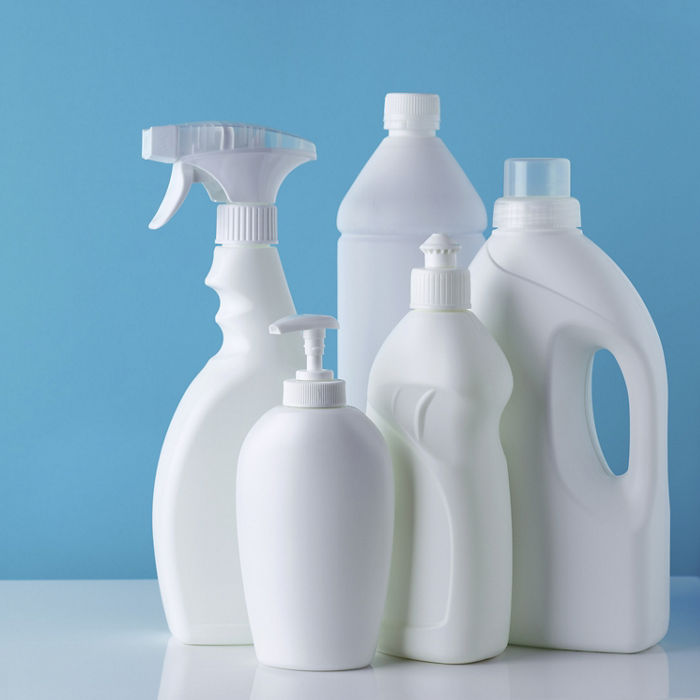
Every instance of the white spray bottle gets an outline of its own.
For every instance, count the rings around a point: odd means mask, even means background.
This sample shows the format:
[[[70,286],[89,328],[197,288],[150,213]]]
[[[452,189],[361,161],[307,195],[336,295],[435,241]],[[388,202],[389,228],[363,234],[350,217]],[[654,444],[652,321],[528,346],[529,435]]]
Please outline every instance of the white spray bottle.
[[[174,165],[167,193],[150,227],[155,229],[166,223],[182,204],[193,182],[201,182],[218,205],[214,262],[205,283],[218,293],[221,304],[216,319],[223,333],[222,346],[187,388],[169,427],[158,464],[153,503],[153,535],[159,585],[170,632],[182,642],[197,644],[243,644],[252,642],[243,593],[236,536],[235,497],[236,463],[241,443],[253,423],[278,400],[280,382],[304,359],[297,343],[269,338],[269,323],[295,310],[276,248],[277,230],[276,193],[285,176],[297,166],[316,157],[314,144],[300,138],[262,127],[227,123],[202,123],[176,126],[153,127],[143,132],[143,158]]]
[[[343,670],[368,665],[374,655],[385,598],[390,559],[393,518],[393,487],[389,454],[380,432],[360,410],[345,404],[345,381],[333,378],[333,372],[322,368],[325,329],[339,327],[334,317],[305,315],[280,319],[270,327],[270,333],[281,334],[302,331],[308,366],[283,382],[283,402],[263,415],[247,435],[240,452],[237,487],[238,535],[245,593],[258,660],[267,665],[303,670]]]
[[[434,234],[424,242],[425,267],[412,270],[410,309],[381,346],[370,373],[367,414],[382,431],[391,451],[395,479],[396,505],[392,563],[386,609],[381,630],[379,649],[394,655],[439,663],[468,663],[494,656],[505,650],[509,635],[512,564],[511,517],[507,465],[499,437],[500,417],[512,391],[512,376],[505,356],[479,319],[470,310],[469,270],[456,264],[458,245],[445,234]]]
[[[493,221],[495,230],[471,265],[473,310],[491,331],[508,358],[514,375],[513,395],[503,414],[501,435],[508,462],[513,512],[514,556],[511,643],[589,651],[636,652],[657,643],[666,633],[669,613],[669,505],[667,475],[667,379],[662,345],[649,312],[629,280],[608,256],[581,232],[580,205],[570,194],[570,165],[567,159],[509,159],[505,166],[504,196],[495,202]],[[628,389],[630,418],[629,469],[618,477],[609,468],[597,439],[591,399],[591,372],[594,355],[598,349],[608,349],[618,361]]]

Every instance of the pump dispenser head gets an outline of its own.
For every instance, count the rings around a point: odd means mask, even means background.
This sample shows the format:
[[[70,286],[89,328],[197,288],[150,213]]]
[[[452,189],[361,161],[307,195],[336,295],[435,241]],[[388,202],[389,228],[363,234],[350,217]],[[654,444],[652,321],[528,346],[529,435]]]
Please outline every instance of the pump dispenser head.
[[[570,161],[563,158],[512,158],[505,161],[504,170],[504,196],[496,201],[494,208],[493,223],[494,228],[543,230],[581,227],[579,202],[570,195]]]
[[[411,287],[410,308],[415,309],[438,311],[464,311],[470,309],[470,277],[468,269],[457,267],[457,253],[461,246],[446,234],[433,234],[419,247],[425,257],[425,267],[413,269],[411,273]]]
[[[283,180],[298,165],[317,158],[314,143],[286,133],[260,126],[223,122],[203,122],[188,124],[152,127],[142,131],[142,155],[144,159],[173,164],[169,186],[159,209],[149,225],[151,229],[159,228],[169,221],[183,203],[193,183],[201,181],[213,202],[221,203],[217,210],[217,243],[277,243],[276,195]]]
[[[269,326],[269,333],[280,334],[302,331],[307,367],[296,372],[296,378],[285,380],[283,386],[283,404],[287,406],[310,408],[330,408],[346,406],[345,385],[344,380],[334,379],[333,371],[323,368],[324,341],[326,329],[339,329],[338,321],[333,316],[303,314],[284,317]]]

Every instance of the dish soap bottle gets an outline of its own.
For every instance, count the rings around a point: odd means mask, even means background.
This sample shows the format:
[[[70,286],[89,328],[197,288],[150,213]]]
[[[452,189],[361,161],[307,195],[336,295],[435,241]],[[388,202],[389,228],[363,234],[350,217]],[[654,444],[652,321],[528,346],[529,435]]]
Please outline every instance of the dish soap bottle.
[[[381,430],[389,446],[393,462],[396,496],[393,552],[388,597],[378,647],[384,652],[423,661],[446,663],[468,663],[495,656],[506,648],[509,633],[512,563],[511,517],[507,465],[499,437],[500,416],[511,394],[512,377],[506,358],[481,322],[470,310],[469,270],[457,266],[457,245],[448,235],[434,234],[420,247],[425,256],[425,267],[411,271],[410,310],[383,343],[370,372],[367,414]]]
[[[390,559],[393,516],[393,488],[389,453],[380,432],[360,410],[346,405],[344,380],[334,379],[332,371],[322,368],[325,329],[338,327],[337,320],[328,316],[301,315],[282,318],[269,328],[274,335],[302,331],[308,367],[284,382],[282,404],[265,413],[249,432],[240,451],[237,486],[238,537],[244,586],[256,653],[262,664],[301,670],[341,670],[367,666],[374,655],[385,598]]]
[[[388,93],[385,98],[384,127],[388,132],[359,174],[340,204],[336,224],[342,235],[338,243],[338,314],[340,325],[338,344],[338,366],[340,375],[347,380],[349,404],[366,409],[368,373],[381,344],[405,313],[408,300],[406,281],[412,269],[422,263],[418,246],[435,230],[450,235],[461,245],[461,260],[466,266],[481,246],[487,222],[484,204],[459,164],[436,133],[440,125],[440,100],[438,94]]]
[[[276,404],[280,383],[304,356],[294,344],[272,341],[267,331],[270,322],[295,310],[277,251],[276,193],[285,176],[297,166],[316,157],[314,144],[300,138],[257,126],[227,123],[202,123],[149,128],[143,132],[143,158],[173,164],[172,176],[166,195],[150,227],[159,228],[171,218],[184,200],[193,182],[201,182],[218,205],[215,255],[206,283],[218,293],[221,305],[216,320],[223,333],[223,344],[189,386],[174,414],[163,445],[157,471],[153,502],[153,535],[158,578],[165,613],[172,634],[182,642],[196,644],[248,644],[251,640],[242,586],[236,536],[235,507],[235,473],[238,450],[248,430],[264,411]]]
[[[514,393],[504,413],[501,434],[508,461],[513,511],[514,553],[513,609],[510,641],[515,644],[589,651],[635,652],[654,645],[666,634],[669,611],[669,504],[667,478],[667,381],[663,351],[655,326],[640,296],[617,265],[580,232],[580,203],[570,196],[570,165],[567,159],[510,159],[505,162],[504,197],[494,203],[494,231],[471,266],[474,311],[490,330],[508,357],[514,376]],[[608,467],[597,438],[591,400],[592,359],[598,349],[607,349],[616,358],[627,385],[630,416],[629,469],[618,477]]]

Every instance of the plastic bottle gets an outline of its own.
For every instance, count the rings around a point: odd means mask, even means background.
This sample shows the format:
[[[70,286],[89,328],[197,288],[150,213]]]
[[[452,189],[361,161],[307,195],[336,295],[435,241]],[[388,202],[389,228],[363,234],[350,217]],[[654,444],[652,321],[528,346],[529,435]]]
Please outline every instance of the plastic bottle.
[[[212,267],[205,282],[219,294],[220,306],[216,319],[223,333],[223,344],[190,385],[177,408],[165,438],[157,470],[153,502],[153,535],[158,578],[167,620],[172,634],[182,642],[196,644],[242,644],[251,642],[240,572],[235,523],[235,474],[238,451],[246,433],[263,412],[278,402],[279,383],[303,358],[296,344],[271,340],[267,331],[270,322],[295,310],[275,244],[277,240],[276,193],[284,177],[299,164],[315,159],[315,147],[310,142],[278,131],[243,124],[205,123],[177,126],[154,127],[143,132],[143,158],[173,164],[172,177],[164,199],[150,227],[155,229],[166,223],[183,202],[193,181],[202,183],[217,206],[216,245]]]
[[[499,437],[500,417],[512,390],[512,376],[505,357],[490,334],[469,309],[469,272],[455,263],[458,246],[447,236],[435,233],[422,246],[426,267],[412,270],[410,310],[383,343],[370,373],[367,414],[382,431],[391,451],[394,470],[396,501],[393,553],[387,604],[378,645],[383,652],[419,660],[444,663],[468,663],[497,655],[506,648],[509,634],[512,562],[511,518],[507,466]]]
[[[438,94],[390,93],[385,98],[384,127],[390,132],[381,142],[346,194],[338,211],[337,226],[342,235],[338,243],[338,315],[341,329],[338,340],[338,371],[347,381],[349,404],[365,408],[369,370],[381,344],[405,313],[408,302],[407,280],[412,268],[422,265],[419,246],[435,230],[450,235],[461,245],[461,262],[467,265],[483,243],[483,232],[487,223],[484,205],[463,170],[436,133],[440,125],[440,102]]]
[[[570,196],[570,163],[564,159],[510,159],[505,164],[504,196],[494,204],[494,232],[471,266],[474,311],[494,335],[509,360],[514,376],[514,393],[504,413],[501,434],[508,462],[513,512],[514,550],[514,580],[511,643],[589,651],[635,652],[657,643],[667,631],[669,607],[669,508],[667,478],[667,384],[664,357],[659,337],[644,303],[622,271],[581,232],[579,202]],[[608,349],[617,360],[627,385],[630,414],[629,471],[616,477],[608,467],[596,435],[591,399],[591,373],[593,356],[600,349]]]
[[[346,405],[344,380],[333,379],[333,372],[322,368],[325,328],[338,328],[334,317],[305,315],[280,319],[269,328],[272,333],[303,332],[308,367],[284,382],[283,403],[264,414],[247,435],[240,452],[237,487],[238,535],[245,593],[257,657],[265,665],[302,670],[341,670],[366,666],[374,655],[385,598],[390,560],[393,514],[393,489],[389,453],[380,432],[360,410]]]

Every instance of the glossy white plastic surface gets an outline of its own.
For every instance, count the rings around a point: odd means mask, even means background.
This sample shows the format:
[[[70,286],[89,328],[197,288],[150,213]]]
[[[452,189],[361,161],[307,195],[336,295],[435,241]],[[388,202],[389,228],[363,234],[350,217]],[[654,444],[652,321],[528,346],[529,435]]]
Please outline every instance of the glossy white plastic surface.
[[[389,125],[397,117],[407,128],[390,130],[361,171],[345,196],[338,211],[337,226],[342,235],[338,243],[338,316],[341,328],[338,340],[338,372],[347,381],[348,403],[365,408],[369,372],[375,356],[385,338],[407,311],[409,292],[408,282],[411,269],[422,265],[421,244],[431,233],[449,234],[461,247],[461,264],[468,264],[483,242],[482,233],[486,226],[486,213],[482,201],[462,169],[440,138],[435,135],[435,122],[429,130],[408,116],[390,113]]]
[[[217,246],[207,284],[219,294],[221,304],[216,319],[223,332],[223,344],[193,381],[183,397],[169,427],[158,464],[153,503],[153,530],[156,561],[163,602],[171,631],[181,641],[194,644],[246,644],[252,642],[244,600],[236,536],[235,496],[237,455],[247,431],[262,414],[279,401],[281,382],[305,362],[301,343],[293,337],[275,338],[268,333],[270,323],[295,311],[276,248],[271,246],[241,245]]]
[[[232,205],[248,204],[244,220],[234,218],[229,221],[218,217],[217,239],[241,239],[244,230],[249,240],[263,240],[276,243],[276,219],[252,222],[256,215],[269,210],[266,205],[273,205],[280,186],[285,177],[300,164],[317,158],[314,144],[299,137],[262,126],[228,122],[202,122],[188,124],[157,126],[142,131],[142,158],[173,165],[170,182],[162,202],[149,227],[160,228],[172,218],[187,197],[192,184],[199,182],[203,184],[212,201]]]
[[[354,671],[318,673],[282,670],[258,665],[252,646],[186,646],[170,638],[161,608],[156,581],[0,581],[0,696],[9,700],[157,700],[433,700],[466,700],[592,700],[658,700],[700,697],[700,578],[674,578],[671,583],[671,622],[668,635],[658,646],[634,655],[568,652],[512,646],[495,659],[465,666],[449,666],[410,661],[377,654],[369,667]]]
[[[278,406],[267,412],[253,427],[241,447],[238,469],[237,494],[238,535],[243,580],[257,657],[265,665],[306,670],[339,670],[367,666],[374,655],[385,598],[390,560],[393,511],[393,489],[389,454],[381,434],[363,413],[354,407],[305,408]]]
[[[667,379],[662,345],[648,310],[628,279],[610,258],[576,228],[556,227],[556,215],[543,225],[539,201],[569,198],[517,197],[512,200],[537,200],[537,210],[522,209],[521,202],[513,202],[517,216],[503,215],[510,224],[495,230],[471,266],[473,309],[495,337],[508,358],[514,377],[513,395],[504,412],[501,433],[508,462],[513,510],[514,560],[512,643],[596,651],[634,652],[652,646],[664,636],[668,622],[669,547],[669,506],[667,476]],[[608,349],[617,360],[627,385],[630,410],[629,470],[616,477],[608,467],[596,436],[591,399],[591,366],[598,349]],[[507,214],[512,202],[506,197],[497,203]],[[526,212],[539,220],[539,226],[527,225]]]
[[[507,646],[510,618],[512,548],[508,472],[499,437],[500,418],[512,389],[512,377],[505,357],[476,315],[467,310],[437,311],[412,309],[391,332],[378,353],[370,374],[367,414],[382,431],[392,454],[396,495],[395,528],[390,582],[379,647],[382,651],[419,660],[447,663],[473,662],[499,654]]]

